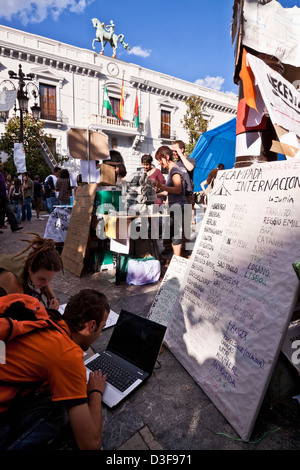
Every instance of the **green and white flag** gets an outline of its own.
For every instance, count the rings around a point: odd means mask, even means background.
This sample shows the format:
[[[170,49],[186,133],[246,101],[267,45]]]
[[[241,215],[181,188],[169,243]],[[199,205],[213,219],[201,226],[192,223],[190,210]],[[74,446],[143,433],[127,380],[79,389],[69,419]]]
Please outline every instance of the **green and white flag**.
[[[111,105],[107,89],[106,84],[105,86],[104,99],[103,104],[103,108],[105,108],[112,112],[113,116],[118,119],[114,112],[114,111]]]

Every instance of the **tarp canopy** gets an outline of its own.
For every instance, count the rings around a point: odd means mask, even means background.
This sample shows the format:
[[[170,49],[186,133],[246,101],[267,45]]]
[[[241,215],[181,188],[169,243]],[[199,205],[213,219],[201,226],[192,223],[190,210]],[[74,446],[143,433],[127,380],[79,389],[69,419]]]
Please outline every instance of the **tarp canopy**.
[[[235,118],[213,129],[202,134],[199,139],[190,157],[196,159],[196,164],[193,175],[194,187],[194,192],[202,191],[201,183],[206,180],[209,173],[212,169],[216,168],[219,163],[223,163],[226,169],[233,168],[235,164],[236,142],[236,118]],[[284,160],[287,158],[278,152],[278,160]]]
[[[194,183],[194,192],[201,191],[201,183],[207,178],[208,174],[212,169],[216,168],[219,163],[223,163],[226,169],[234,168],[235,160],[236,130],[236,117],[224,124],[202,134],[199,139],[190,157],[196,159],[196,164],[193,177]]]

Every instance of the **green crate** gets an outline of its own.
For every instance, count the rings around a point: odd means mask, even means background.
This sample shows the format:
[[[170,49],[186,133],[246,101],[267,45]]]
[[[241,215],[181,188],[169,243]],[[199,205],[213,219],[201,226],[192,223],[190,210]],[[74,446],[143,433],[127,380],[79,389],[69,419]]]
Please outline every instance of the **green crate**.
[[[97,272],[105,270],[109,270],[114,268],[113,252],[111,251],[103,251],[99,252],[95,252],[95,271]]]
[[[114,210],[119,211],[120,207],[120,200],[122,193],[121,191],[117,190],[110,191],[106,190],[100,190],[102,191],[97,191],[95,197],[95,201],[96,209],[98,213],[106,213],[110,210]]]

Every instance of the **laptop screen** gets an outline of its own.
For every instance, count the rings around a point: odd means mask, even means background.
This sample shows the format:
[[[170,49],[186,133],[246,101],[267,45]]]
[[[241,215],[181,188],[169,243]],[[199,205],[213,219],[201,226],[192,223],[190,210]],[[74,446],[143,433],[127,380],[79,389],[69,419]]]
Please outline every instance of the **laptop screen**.
[[[121,310],[118,320],[116,324],[108,345],[107,350],[116,354],[127,360],[143,370],[147,372],[152,373],[164,336],[166,330],[166,326],[157,323],[124,310]]]

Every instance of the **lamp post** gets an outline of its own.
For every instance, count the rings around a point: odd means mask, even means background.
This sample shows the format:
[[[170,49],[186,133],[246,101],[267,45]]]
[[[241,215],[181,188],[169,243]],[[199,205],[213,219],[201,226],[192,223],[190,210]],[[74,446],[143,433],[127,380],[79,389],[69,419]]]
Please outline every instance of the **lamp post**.
[[[18,84],[17,97],[19,107],[20,115],[20,142],[23,143],[24,138],[23,117],[24,113],[28,113],[29,91],[29,86],[36,88],[30,92],[35,100],[35,104],[31,108],[32,114],[34,119],[39,120],[41,110],[37,103],[37,97],[39,96],[39,92],[38,88],[32,81],[34,77],[34,74],[25,74],[22,70],[22,66],[23,65],[19,64],[19,69],[18,74],[11,70],[8,73],[11,80],[18,80]],[[17,111],[16,105],[14,110]],[[26,81],[28,82],[26,85]]]

